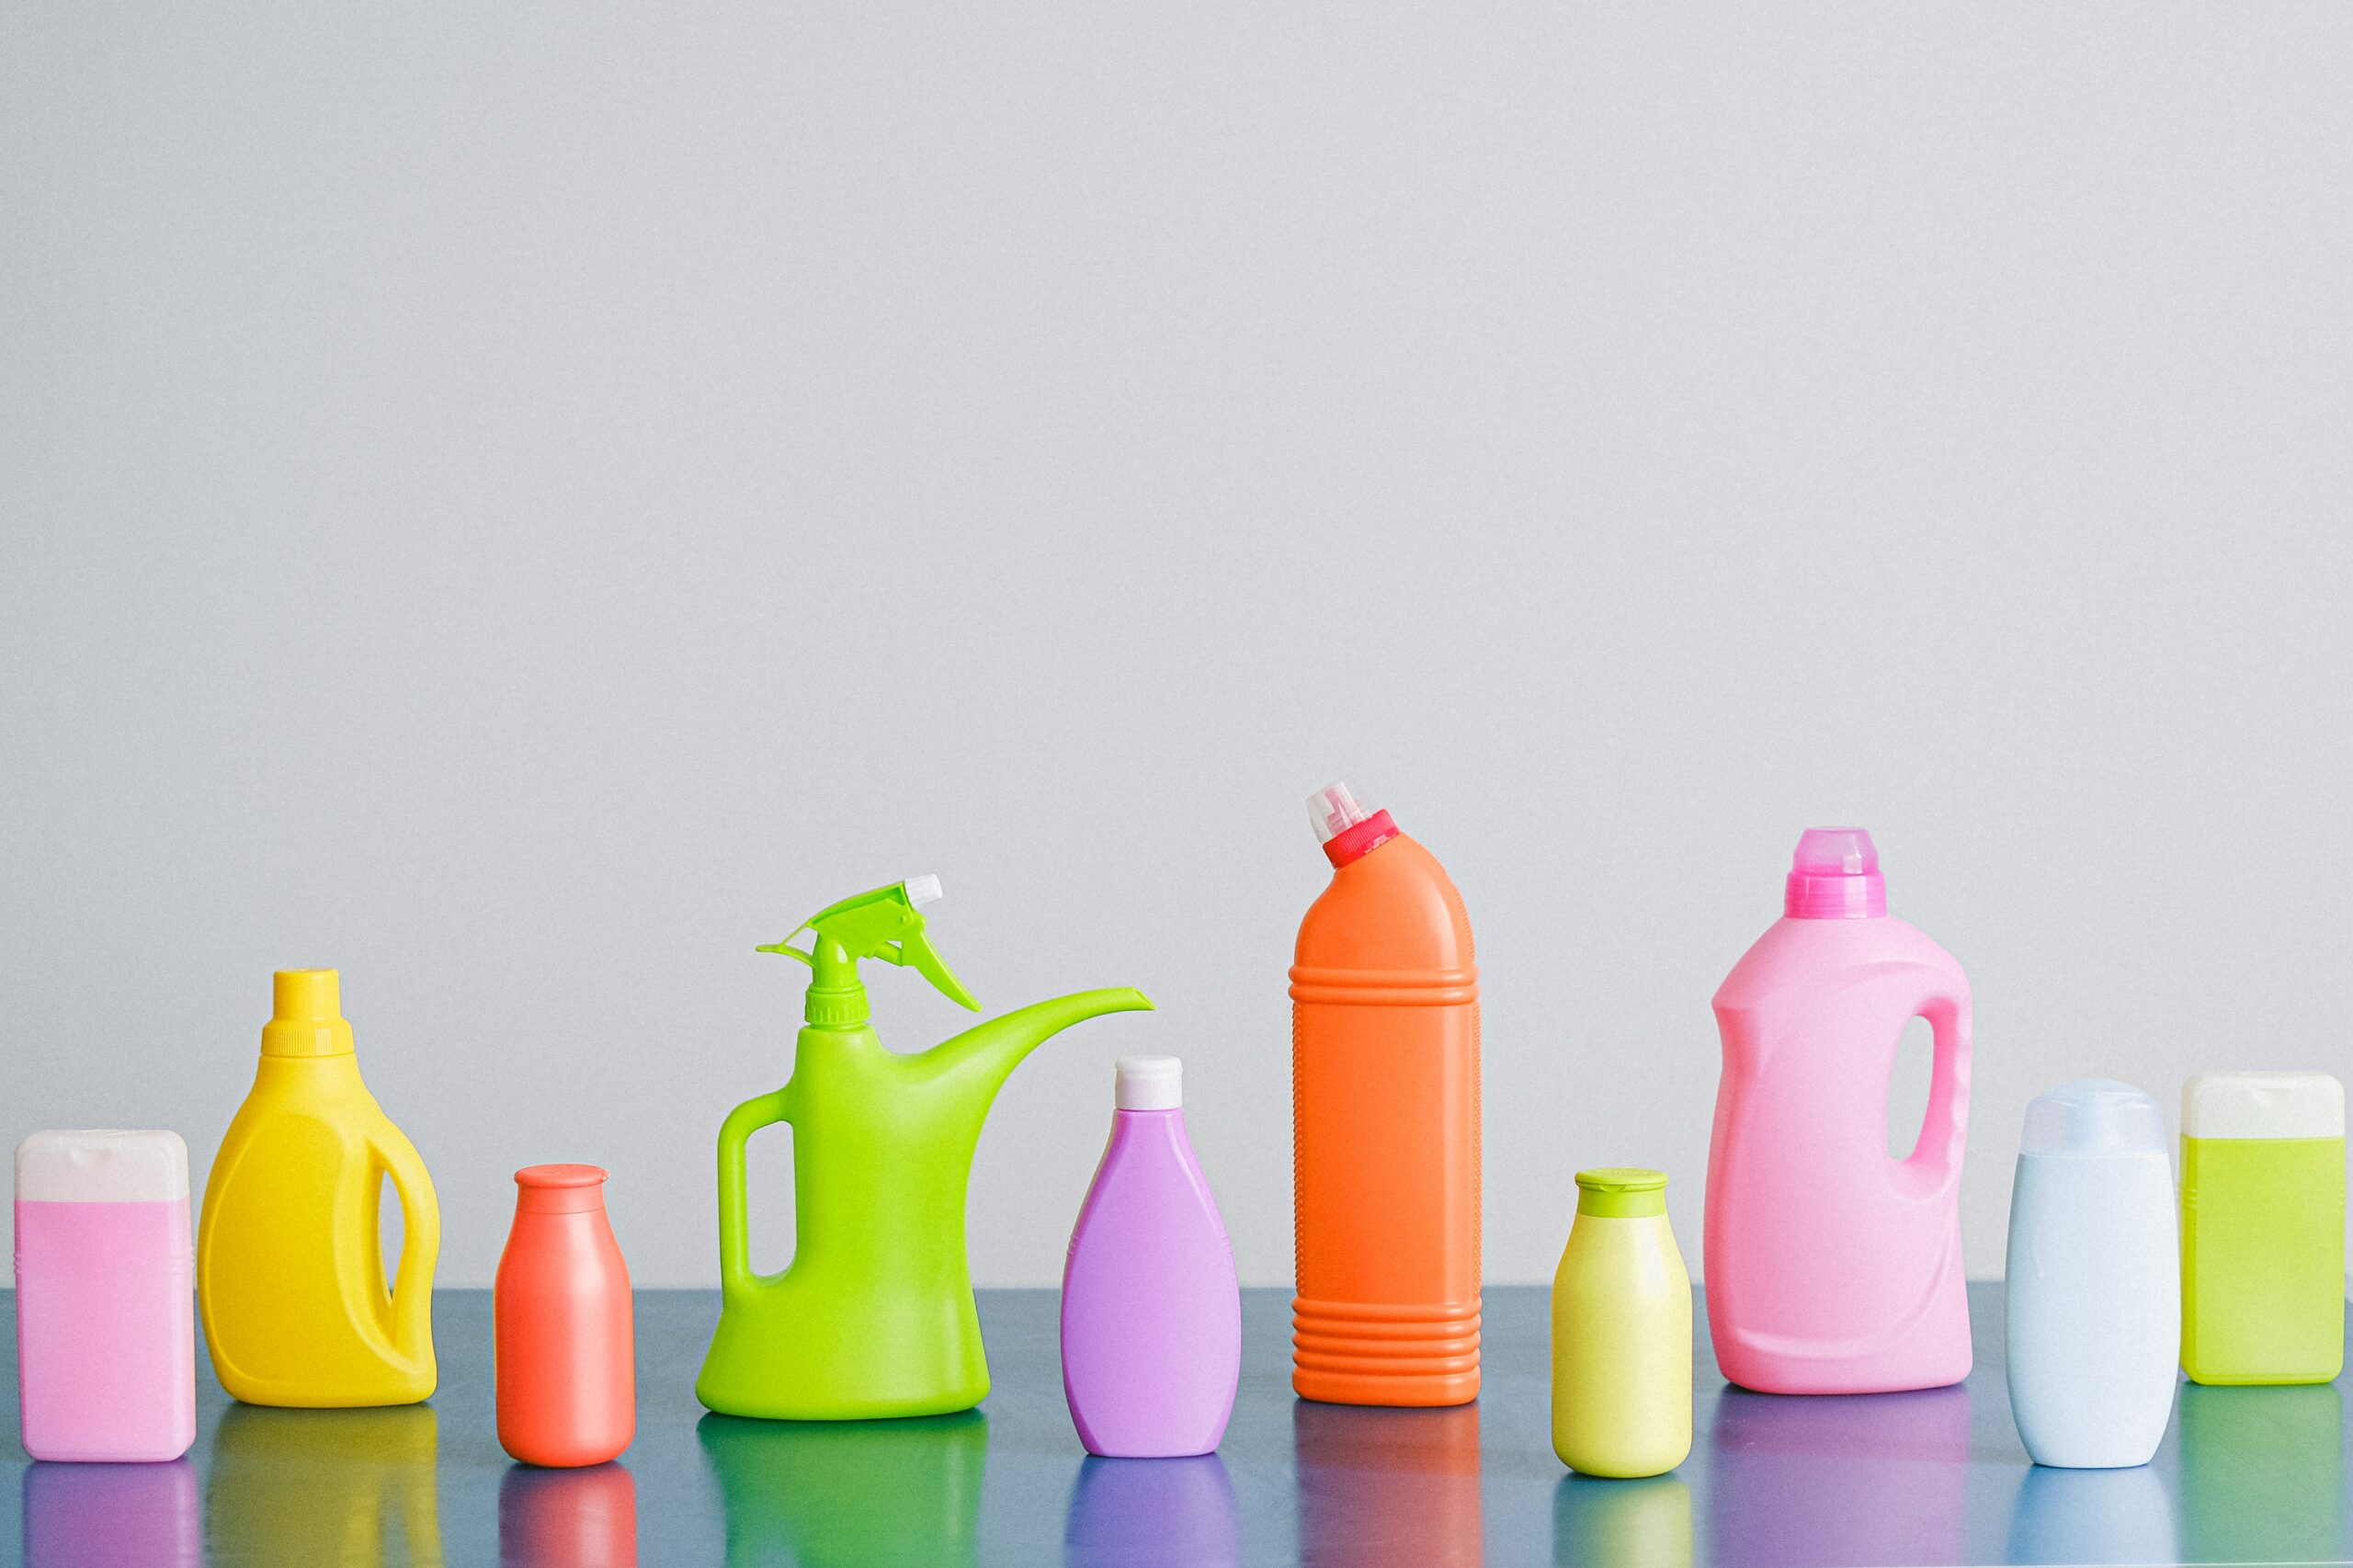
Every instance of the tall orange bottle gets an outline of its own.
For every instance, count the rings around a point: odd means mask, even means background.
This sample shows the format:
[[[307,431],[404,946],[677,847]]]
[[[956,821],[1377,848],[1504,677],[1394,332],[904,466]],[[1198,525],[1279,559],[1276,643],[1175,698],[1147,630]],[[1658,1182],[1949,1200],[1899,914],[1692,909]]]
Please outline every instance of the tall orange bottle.
[[[1388,812],[1362,807],[1344,783],[1310,797],[1310,812],[1336,874],[1302,923],[1292,970],[1296,1263],[1293,1389],[1303,1398],[1362,1405],[1440,1406],[1465,1403],[1478,1395],[1480,1332],[1480,1085],[1477,989],[1472,932],[1460,895],[1433,855],[1397,829]]]

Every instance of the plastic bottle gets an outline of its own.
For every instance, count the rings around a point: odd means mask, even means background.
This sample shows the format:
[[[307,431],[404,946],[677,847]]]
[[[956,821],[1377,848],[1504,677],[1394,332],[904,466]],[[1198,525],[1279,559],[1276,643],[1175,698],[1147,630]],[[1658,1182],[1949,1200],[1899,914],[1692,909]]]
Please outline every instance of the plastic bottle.
[[[1666,1216],[1664,1173],[1631,1167],[1579,1172],[1577,1214],[1555,1275],[1552,1298],[1552,1442],[1557,1457],[1574,1471],[1597,1477],[1637,1478],[1662,1474],[1678,1466],[1690,1451],[1693,1431],[1693,1328],[1690,1282]]]
[[[628,1271],[608,1221],[601,1190],[608,1173],[591,1165],[548,1165],[517,1171],[517,1206],[496,1276],[494,1300],[497,1427],[502,1447],[516,1460],[550,1468],[597,1465],[618,1457],[632,1441],[635,1415],[632,1297]]]
[[[198,1291],[211,1362],[225,1391],[246,1403],[290,1406],[362,1406],[409,1403],[428,1398],[438,1381],[430,1316],[432,1280],[438,1246],[438,1214],[432,1182],[416,1151],[368,1092],[357,1066],[350,1025],[340,1016],[337,971],[308,969],[276,973],[274,1017],[265,1028],[256,1084],[225,1133],[208,1181],[198,1239]],[[398,1197],[404,1224],[397,1277],[387,1290],[379,1236],[380,1192],[388,1176]]]
[[[2006,1377],[2012,1409],[2025,1448],[2038,1465],[2085,1469],[2139,1466],[2154,1457],[2171,1416],[2180,1336],[2179,1256],[2164,1113],[2155,1101],[2131,1085],[2103,1079],[2065,1083],[2036,1097],[2028,1108],[2011,1201],[2006,1270]]]
[[[1335,874],[1302,922],[1290,978],[1293,1010],[1294,1160],[1297,1294],[1293,1303],[1295,1392],[1308,1399],[1353,1404],[1443,1406],[1474,1400],[1480,1385],[1480,1066],[1477,976],[1470,923],[1459,894],[1434,856],[1397,829],[1388,812],[1361,805],[1344,782],[1311,796],[1310,813]]]
[[[2321,1073],[2222,1073],[2192,1076],[2183,1090],[2181,1366],[2192,1381],[2205,1384],[2330,1383],[2341,1372],[2344,1360],[2346,1157],[2344,1090],[2337,1079]]]
[[[157,1461],[176,1460],[188,1449],[195,1437],[194,1325],[190,1297],[190,1230],[186,1147],[176,1131],[44,1131],[27,1138],[15,1153],[15,1256],[22,1434],[25,1449],[37,1460]]]
[[[1238,1387],[1241,1343],[1240,1297],[1230,1243],[1212,1193],[1186,1138],[1179,1059],[1165,1056],[1126,1059],[1117,1064],[1113,1131],[1077,1220],[1067,1254],[1061,1302],[1061,1358],[1067,1403],[1087,1452],[1109,1458],[1174,1458],[1210,1454],[1222,1439]]]
[[[1779,1393],[1879,1392],[1947,1386],[1967,1377],[1971,1349],[1957,1210],[1968,1106],[1971,1003],[1967,981],[1956,960],[1912,926],[1888,915],[1877,854],[1867,831],[1811,829],[1802,836],[1785,890],[1785,913],[1743,957],[1714,996],[1724,1061],[1712,1131],[1704,1225],[1706,1301],[1715,1354],[1726,1378],[1749,1390]],[[1904,1028],[1915,1017],[1927,1018],[1935,1035],[1930,1094],[1917,1144],[1906,1159],[1885,1151],[1886,1103]]]
[[[941,895],[938,878],[925,876],[866,892],[824,909],[801,926],[813,938],[806,951],[783,941],[758,949],[795,958],[812,970],[791,1077],[783,1088],[740,1104],[725,1119],[717,1141],[722,1312],[696,1387],[702,1403],[720,1414],[798,1421],[919,1416],[969,1409],[987,1395],[990,1382],[969,1275],[964,1219],[971,1162],[994,1097],[1017,1065],[1054,1033],[1088,1017],[1153,1006],[1140,991],[1114,987],[1055,998],[994,1018],[925,1051],[902,1054],[884,1048],[871,1027],[858,963],[870,959],[913,968],[949,998],[977,1011],[977,1004],[929,942],[921,906]],[[792,1124],[797,1246],[790,1265],[779,1274],[755,1275],[748,1260],[746,1143],[756,1131],[781,1120]]]

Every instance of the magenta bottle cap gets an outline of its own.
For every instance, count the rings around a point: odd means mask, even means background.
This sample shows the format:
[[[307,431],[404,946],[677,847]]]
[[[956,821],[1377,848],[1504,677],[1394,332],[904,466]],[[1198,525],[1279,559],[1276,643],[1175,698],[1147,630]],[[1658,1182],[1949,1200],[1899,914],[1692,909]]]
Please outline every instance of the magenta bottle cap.
[[[1802,835],[1786,883],[1785,915],[1800,919],[1852,919],[1882,916],[1886,912],[1885,891],[1875,847],[1868,831],[1859,828],[1813,828]]]

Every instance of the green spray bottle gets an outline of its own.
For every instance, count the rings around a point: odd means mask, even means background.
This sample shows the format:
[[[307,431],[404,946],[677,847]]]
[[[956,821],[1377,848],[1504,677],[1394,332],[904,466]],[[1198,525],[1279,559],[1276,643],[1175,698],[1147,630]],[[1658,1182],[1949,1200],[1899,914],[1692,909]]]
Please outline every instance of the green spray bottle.
[[[862,893],[820,911],[783,942],[758,949],[795,957],[813,970],[792,1074],[783,1089],[740,1104],[726,1119],[717,1142],[723,1310],[696,1389],[710,1410],[742,1416],[821,1420],[930,1415],[972,1408],[991,1386],[969,1277],[964,1221],[971,1161],[994,1097],[1015,1066],[1052,1034],[1091,1017],[1153,1006],[1141,992],[1127,987],[1086,992],[1022,1007],[915,1055],[890,1052],[873,1031],[857,963],[869,958],[915,969],[948,997],[977,1012],[978,1005],[928,942],[920,906],[940,896],[937,877],[920,877]],[[781,1120],[793,1126],[796,1238],[793,1262],[779,1274],[756,1275],[748,1263],[745,1148],[752,1132]],[[804,929],[813,936],[807,951],[790,945]]]

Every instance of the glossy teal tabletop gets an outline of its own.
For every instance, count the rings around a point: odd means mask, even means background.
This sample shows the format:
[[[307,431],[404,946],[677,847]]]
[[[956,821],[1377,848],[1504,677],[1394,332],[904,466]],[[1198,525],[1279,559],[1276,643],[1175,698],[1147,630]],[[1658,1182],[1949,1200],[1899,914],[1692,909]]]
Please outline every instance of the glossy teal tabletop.
[[[187,1460],[152,1466],[36,1465],[11,1445],[17,1482],[0,1488],[0,1544],[37,1568],[405,1562],[613,1568],[620,1564],[1164,1564],[1177,1568],[1297,1561],[1371,1568],[1464,1564],[1938,1564],[2023,1562],[2336,1562],[2353,1558],[2353,1491],[2338,1387],[2181,1390],[2171,1431],[2153,1465],[2124,1471],[2061,1471],[2030,1467],[2016,1437],[2002,1381],[1999,1286],[1972,1287],[1977,1370],[1964,1386],[1917,1394],[1809,1399],[1753,1395],[1722,1384],[1700,1330],[1698,1444],[1680,1471],[1649,1482],[1570,1478],[1549,1449],[1545,1291],[1529,1287],[1487,1292],[1484,1392],[1478,1405],[1437,1412],[1374,1411],[1298,1403],[1287,1388],[1287,1299],[1279,1290],[1246,1291],[1245,1381],[1225,1445],[1216,1457],[1177,1461],[1105,1461],[1084,1455],[1061,1402],[1052,1291],[983,1291],[979,1298],[995,1388],[980,1411],[944,1419],[838,1425],[763,1423],[705,1415],[690,1390],[716,1312],[716,1292],[642,1292],[639,1299],[640,1418],[637,1440],[620,1463],[580,1471],[535,1471],[508,1463],[494,1437],[487,1291],[443,1291],[436,1305],[443,1386],[429,1406],[301,1413],[231,1405],[203,1371],[198,1441]]]

